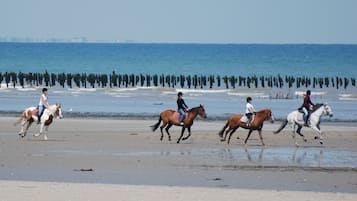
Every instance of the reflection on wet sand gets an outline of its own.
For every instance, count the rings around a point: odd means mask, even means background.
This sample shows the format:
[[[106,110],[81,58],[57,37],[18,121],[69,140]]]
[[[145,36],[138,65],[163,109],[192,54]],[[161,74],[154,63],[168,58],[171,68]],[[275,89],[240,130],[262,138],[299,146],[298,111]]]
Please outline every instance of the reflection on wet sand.
[[[219,164],[239,166],[263,166],[286,167],[303,167],[326,168],[357,168],[357,152],[349,151],[343,151],[311,147],[305,148],[275,147],[271,148],[259,147],[245,147],[243,148],[215,148],[209,149],[207,148],[195,149],[165,150],[141,151],[133,151],[121,152],[101,150],[100,151],[86,150],[65,150],[53,151],[54,154],[59,155],[96,155],[120,157],[150,157],[155,156],[175,158],[199,161],[197,158],[205,158],[205,161],[209,166]]]

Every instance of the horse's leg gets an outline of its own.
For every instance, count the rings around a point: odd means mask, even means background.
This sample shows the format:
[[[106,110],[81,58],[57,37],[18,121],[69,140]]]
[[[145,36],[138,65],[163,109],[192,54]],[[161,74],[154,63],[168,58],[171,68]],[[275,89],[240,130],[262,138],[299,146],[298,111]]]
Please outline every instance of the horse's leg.
[[[294,122],[291,127],[292,129],[292,138],[294,139],[295,143],[296,146],[300,146],[299,145],[297,142],[295,129],[297,124],[298,123]]]
[[[17,134],[20,135],[22,137],[24,137],[23,133],[24,135],[25,126],[27,122],[27,120],[24,120],[21,125],[21,129],[19,133]]]
[[[303,138],[304,142],[308,142],[307,141],[305,138],[305,137],[301,132],[302,126],[300,125],[299,124],[297,129],[296,132],[297,133]]]
[[[48,127],[50,126],[45,126],[44,139],[44,140],[48,140],[47,133],[48,135]]]
[[[165,128],[168,122],[163,120],[163,123],[160,127],[161,134],[160,141],[164,140],[163,139],[163,128]]]
[[[321,130],[320,127],[320,122],[315,126],[320,130]],[[314,138],[316,140],[320,138],[316,135]]]
[[[28,122],[24,132],[22,136],[23,137],[25,137],[27,133],[29,128],[32,124],[33,123],[33,119],[29,119],[31,120],[28,120]]]
[[[229,126],[227,130],[225,131],[224,138],[220,140],[223,142],[226,141],[226,138],[228,134],[232,129],[233,128]]]
[[[264,146],[265,146],[264,142],[263,141],[262,133],[262,129],[260,129],[258,130],[259,136],[263,147]]]
[[[244,142],[245,146],[247,144],[247,140],[248,140],[253,130],[251,129],[250,129],[246,138]]]
[[[188,136],[185,137],[181,140],[187,140],[191,135],[191,126],[187,128],[188,130]]]
[[[41,121],[40,128],[40,132],[35,134],[34,133],[34,137],[39,137],[43,132],[44,127],[44,123],[42,122]]]
[[[233,128],[231,132],[230,131],[227,143],[229,146],[231,138],[233,134],[239,127],[240,126]]]
[[[168,123],[168,124],[165,129],[168,136],[168,140],[171,141],[171,136],[169,132],[169,130],[172,126],[173,124],[172,123]],[[162,139],[161,138],[161,140],[162,140]]]
[[[320,144],[323,144],[322,133],[322,131],[315,125],[311,127],[312,129],[318,132],[319,136]]]
[[[182,128],[181,134],[178,140],[177,139],[177,143],[181,143],[180,142],[183,136],[185,129],[184,125]]]

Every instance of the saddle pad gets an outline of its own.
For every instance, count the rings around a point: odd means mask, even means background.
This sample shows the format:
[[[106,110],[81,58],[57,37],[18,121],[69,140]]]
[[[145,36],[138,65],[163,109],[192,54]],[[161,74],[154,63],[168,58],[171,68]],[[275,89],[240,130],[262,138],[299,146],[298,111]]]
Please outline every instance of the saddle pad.
[[[174,111],[173,118],[174,120],[179,122],[180,120],[180,113],[176,111],[175,113]],[[185,114],[186,118],[187,116],[187,111]]]
[[[33,116],[38,116],[38,109],[36,107],[35,109],[31,111]]]
[[[248,117],[245,115],[244,114],[240,120],[241,122],[246,123],[248,122]],[[253,114],[253,117],[251,121],[252,123],[254,120],[255,114],[254,116]]]
[[[178,112],[174,112],[173,114],[173,118],[174,120],[179,121],[180,115],[180,113]]]

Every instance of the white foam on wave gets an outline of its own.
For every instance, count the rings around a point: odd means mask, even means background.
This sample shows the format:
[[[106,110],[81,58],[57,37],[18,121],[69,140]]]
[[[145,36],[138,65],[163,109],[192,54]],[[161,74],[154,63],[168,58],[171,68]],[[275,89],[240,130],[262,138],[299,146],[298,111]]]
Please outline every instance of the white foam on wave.
[[[354,95],[352,94],[339,94],[340,97],[352,97]]]
[[[338,96],[340,97],[338,98],[339,100],[348,101],[357,101],[357,94],[339,94]]]
[[[229,89],[175,89],[176,93],[181,91],[183,93],[204,93],[202,94],[211,93],[227,93],[233,91]]]
[[[34,88],[17,88],[18,91],[35,91],[38,89]]]
[[[91,92],[95,92],[98,90],[95,88],[70,88],[66,90],[70,91],[72,93],[80,93]]]
[[[109,93],[113,93],[118,92],[116,93],[125,92],[136,91],[140,88],[136,87],[132,87],[134,88],[112,88],[108,90]]]
[[[322,91],[324,92],[311,92],[311,95],[314,96],[320,96],[325,95],[328,93],[326,92]],[[295,93],[294,94],[298,96],[304,96],[306,93],[306,91],[295,91]]]
[[[339,100],[348,101],[357,101],[357,97],[339,97]]]
[[[249,97],[264,98],[269,98],[269,95],[266,94],[261,92],[228,92],[227,94],[231,96],[245,97]]]

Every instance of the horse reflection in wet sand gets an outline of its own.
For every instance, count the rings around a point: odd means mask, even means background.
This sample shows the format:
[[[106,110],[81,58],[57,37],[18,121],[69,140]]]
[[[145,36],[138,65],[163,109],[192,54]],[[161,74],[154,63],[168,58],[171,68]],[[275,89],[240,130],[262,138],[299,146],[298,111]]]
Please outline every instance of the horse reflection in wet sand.
[[[200,105],[200,106],[191,109],[186,113],[186,117],[184,120],[184,124],[180,125],[180,121],[177,117],[177,111],[173,110],[167,110],[163,111],[160,115],[159,120],[156,124],[151,126],[152,130],[153,131],[154,131],[160,126],[161,135],[160,139],[162,142],[163,138],[163,128],[165,128],[169,141],[171,141],[171,136],[169,132],[169,129],[173,126],[171,125],[182,126],[181,134],[177,142],[178,144],[181,140],[187,140],[191,135],[191,127],[193,124],[194,120],[198,115],[202,117],[203,118],[207,118],[206,112],[205,111],[204,106]],[[188,136],[187,136],[183,138],[183,135],[186,128],[188,129]],[[161,126],[160,125],[161,121],[163,122]]]
[[[230,141],[231,137],[236,130],[240,127],[244,128],[245,129],[249,129],[248,135],[247,136],[244,142],[245,145],[251,134],[254,130],[258,130],[260,139],[263,147],[265,145],[263,141],[262,132],[264,121],[268,120],[272,123],[274,122],[274,118],[270,109],[265,109],[257,112],[256,113],[253,122],[251,122],[250,126],[246,126],[248,125],[246,123],[241,121],[241,119],[244,115],[243,114],[239,114],[233,115],[228,119],[225,125],[221,131],[219,132],[219,136],[222,138],[221,141],[226,141],[226,138],[229,132],[229,135],[227,143],[228,144],[230,144]],[[224,137],[223,138],[224,131],[225,133]]]

